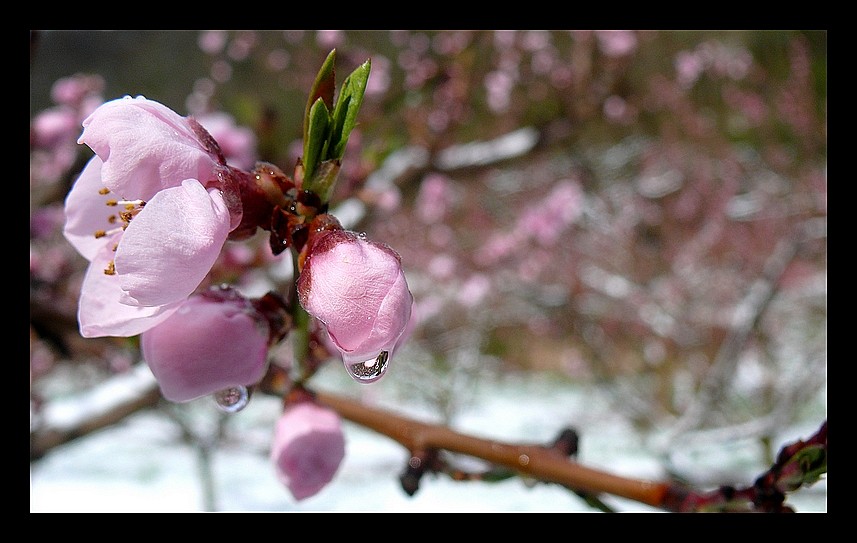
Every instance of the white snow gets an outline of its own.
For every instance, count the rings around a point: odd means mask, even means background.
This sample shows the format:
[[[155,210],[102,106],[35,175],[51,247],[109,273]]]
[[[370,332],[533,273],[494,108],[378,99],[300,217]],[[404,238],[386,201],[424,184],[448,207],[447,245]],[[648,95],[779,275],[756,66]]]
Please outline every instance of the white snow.
[[[514,478],[499,483],[457,482],[441,475],[425,475],[417,492],[412,498],[401,489],[398,478],[409,455],[397,442],[346,421],[346,458],[332,483],[315,496],[297,503],[277,481],[267,457],[270,432],[279,410],[277,399],[255,396],[245,411],[229,416],[228,436],[213,455],[212,467],[217,510],[239,512],[591,512],[595,511],[573,493],[561,487]],[[61,447],[31,465],[31,512],[203,512],[204,500],[195,449],[181,441],[178,426],[159,411],[150,410],[133,415],[120,424]],[[454,424],[456,430],[478,436],[518,442],[549,443],[565,425],[574,427],[581,435],[579,462],[629,477],[658,479],[666,475],[660,462],[647,451],[628,423],[612,413],[594,390],[559,382],[537,375],[480,384]],[[437,421],[426,406],[404,399],[398,382],[389,378],[369,386],[352,383],[341,371],[319,375],[320,388],[354,396],[363,393],[365,400],[424,421]],[[759,448],[745,442],[676,455],[685,468],[718,469],[747,474],[748,480],[735,483],[752,485],[752,478],[766,470]],[[825,479],[812,487],[791,495],[787,501],[803,513],[827,511]],[[183,408],[203,434],[219,415],[210,399],[201,399]],[[630,500],[602,495],[604,501],[621,512],[653,512],[658,510]],[[783,436],[783,443],[809,436],[822,421],[811,421]]]

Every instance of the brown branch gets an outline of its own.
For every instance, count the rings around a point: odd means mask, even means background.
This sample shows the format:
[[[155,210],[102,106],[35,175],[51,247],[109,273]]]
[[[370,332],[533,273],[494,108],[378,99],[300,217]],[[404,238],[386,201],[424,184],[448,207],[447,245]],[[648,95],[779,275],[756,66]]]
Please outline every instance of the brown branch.
[[[584,466],[566,458],[556,450],[534,445],[505,443],[458,433],[446,427],[421,422],[390,412],[367,406],[351,399],[329,393],[317,392],[316,397],[319,402],[332,408],[344,418],[389,437],[400,443],[411,452],[441,449],[480,458],[541,481],[559,484],[573,490],[591,493],[605,493],[629,499],[658,508],[673,509],[671,504],[682,502],[687,490],[669,482],[656,482],[623,477]]]
[[[93,410],[72,423],[63,424],[48,420],[45,424],[38,425],[30,432],[30,461],[37,460],[55,448],[108,427],[139,411],[155,406],[161,399],[160,391],[156,382],[152,379],[150,384],[138,389],[135,393],[115,402]],[[102,386],[109,386],[108,383]]]

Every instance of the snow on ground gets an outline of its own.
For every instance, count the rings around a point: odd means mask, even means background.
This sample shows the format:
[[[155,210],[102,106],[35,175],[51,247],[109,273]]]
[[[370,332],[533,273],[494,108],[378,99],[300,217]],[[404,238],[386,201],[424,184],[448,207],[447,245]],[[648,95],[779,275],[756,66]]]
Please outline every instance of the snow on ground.
[[[530,484],[518,478],[495,483],[453,481],[444,476],[426,475],[412,498],[401,489],[398,479],[408,455],[397,442],[346,421],[346,458],[333,482],[316,496],[297,503],[276,480],[267,456],[267,445],[279,403],[273,398],[255,397],[247,408],[229,419],[229,439],[214,452],[212,467],[217,510],[241,512],[594,512],[573,493],[554,484]],[[120,424],[59,448],[31,466],[31,512],[203,512],[204,499],[195,449],[181,442],[177,425],[160,413],[152,410],[133,415]],[[591,389],[571,386],[537,375],[481,384],[453,424],[458,431],[507,441],[545,443],[552,441],[564,426],[573,426],[581,435],[579,462],[628,477],[657,479],[666,476],[659,462],[648,453],[626,423],[609,411],[609,406]],[[426,407],[418,402],[403,403],[402,396],[384,385],[389,378],[367,388],[336,375],[323,379],[324,389],[352,395],[364,394],[365,399],[420,420],[434,421]],[[738,443],[685,456],[705,467],[733,468],[733,472],[746,473],[748,478],[735,484],[747,484],[767,467],[761,461],[759,448],[751,443]],[[826,512],[826,480],[790,496],[788,502],[802,512]],[[657,511],[638,502],[607,496],[604,501],[621,512]],[[207,398],[187,406],[195,420],[213,420],[215,409]],[[783,435],[783,443],[810,436],[822,421],[812,421]]]

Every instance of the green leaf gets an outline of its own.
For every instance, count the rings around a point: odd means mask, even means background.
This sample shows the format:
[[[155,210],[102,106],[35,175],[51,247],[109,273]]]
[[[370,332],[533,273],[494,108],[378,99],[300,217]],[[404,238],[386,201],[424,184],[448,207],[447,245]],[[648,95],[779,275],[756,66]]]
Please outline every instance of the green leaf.
[[[824,447],[820,445],[814,445],[805,448],[800,451],[793,457],[792,461],[796,461],[800,467],[803,474],[803,483],[807,485],[811,485],[819,480],[823,474],[827,473],[827,460],[826,451]]]
[[[329,139],[330,115],[323,99],[320,96],[312,106],[307,116],[307,133],[304,140],[304,154],[302,159],[304,167],[304,188],[311,190],[305,183],[311,181],[318,165],[328,151]]]
[[[336,51],[334,48],[328,55],[318,73],[309,94],[305,111],[303,130],[304,144],[304,158],[307,154],[307,146],[311,112],[312,108],[319,99],[325,103],[328,109],[332,109],[335,84],[335,55]]]
[[[326,158],[335,159],[342,159],[351,132],[356,125],[358,112],[362,104],[371,68],[371,59],[364,62],[347,77],[341,86],[332,115],[333,123],[331,131],[330,155]]]
[[[341,167],[341,161],[335,159],[320,162],[311,177],[306,179],[310,181],[304,185],[304,188],[313,192],[319,196],[321,202],[325,203],[329,201],[332,195]]]

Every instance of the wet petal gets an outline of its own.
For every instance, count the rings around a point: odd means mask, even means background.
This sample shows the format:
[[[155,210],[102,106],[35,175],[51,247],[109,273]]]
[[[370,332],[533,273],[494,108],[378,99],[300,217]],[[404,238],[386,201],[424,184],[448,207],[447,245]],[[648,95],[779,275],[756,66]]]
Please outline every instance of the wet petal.
[[[309,313],[324,323],[331,338],[347,363],[375,359],[381,351],[392,352],[410,320],[413,299],[406,282],[398,254],[386,245],[365,240],[352,232],[333,230],[313,245],[297,283],[301,303]]]
[[[267,368],[268,336],[267,324],[251,310],[250,306],[239,300],[214,300],[201,296],[193,296],[159,325],[142,333],[141,342],[143,355],[158,382],[164,397],[175,402],[186,402],[227,388],[252,385],[262,379]]]

